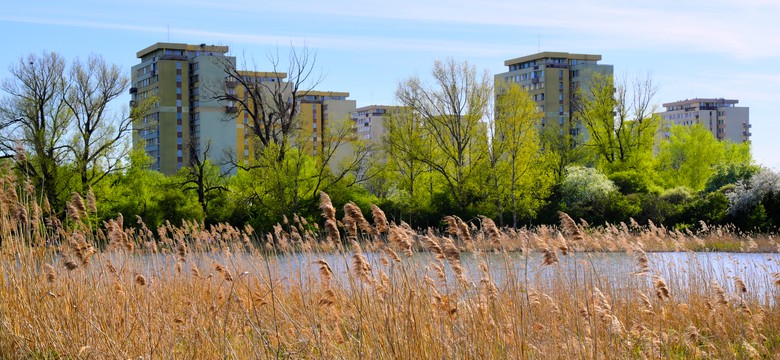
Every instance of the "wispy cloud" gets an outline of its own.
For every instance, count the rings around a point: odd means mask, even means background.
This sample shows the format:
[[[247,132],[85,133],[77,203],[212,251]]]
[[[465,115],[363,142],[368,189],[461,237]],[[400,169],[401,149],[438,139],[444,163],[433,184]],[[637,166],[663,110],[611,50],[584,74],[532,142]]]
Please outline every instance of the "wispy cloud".
[[[532,7],[526,2],[511,2],[500,0],[435,0],[431,1],[401,0],[376,2],[355,0],[276,2],[259,7],[255,1],[236,0],[227,5],[250,14],[292,12],[360,18],[412,21],[439,24],[469,24],[501,26],[548,33],[574,35],[598,41],[610,48],[654,47],[679,50],[683,52],[703,52],[723,54],[738,58],[757,58],[780,57],[780,37],[772,35],[780,32],[776,17],[780,12],[780,2],[773,0],[752,0],[737,2],[722,0],[693,4],[671,0],[628,2],[622,1],[602,1],[560,0],[552,2],[535,2]],[[202,0],[195,5],[209,8],[224,7],[224,3]]]
[[[505,54],[513,49],[508,45],[499,45],[482,42],[452,41],[433,39],[412,39],[396,37],[344,36],[316,36],[312,37],[277,35],[263,35],[244,33],[213,31],[200,29],[176,27],[172,29],[160,26],[147,26],[109,22],[42,18],[19,16],[0,16],[0,21],[63,26],[107,30],[121,30],[163,34],[173,31],[178,36],[191,37],[222,44],[238,43],[242,44],[281,45],[291,44],[297,46],[306,44],[318,48],[350,50],[375,47],[379,43],[384,49],[432,52],[455,54],[465,54],[483,56],[495,56]]]
[[[699,53],[721,54],[740,59],[763,59],[780,57],[780,28],[775,18],[780,12],[780,0],[746,0],[738,3],[728,0],[714,0],[701,5],[671,0],[628,2],[617,0],[596,1],[566,0],[533,3],[498,0],[406,0],[384,1],[349,0],[277,2],[258,2],[254,0],[232,0],[228,2],[212,0],[172,0],[160,5],[158,1],[140,0],[131,7],[127,6],[110,18],[76,14],[66,11],[55,17],[0,16],[0,20],[58,25],[164,33],[168,30],[158,26],[140,26],[127,20],[134,13],[140,13],[152,5],[160,7],[160,12],[181,10],[183,18],[200,18],[206,13],[230,18],[215,25],[208,22],[198,29],[176,26],[175,33],[196,36],[219,36],[221,41],[233,41],[251,44],[268,44],[302,42],[303,23],[318,23],[321,33],[330,31],[331,25],[342,25],[342,31],[333,30],[334,35],[305,38],[309,43],[321,47],[339,48],[380,44],[398,50],[446,50],[454,53],[491,54],[502,55],[511,50],[508,45],[490,44],[491,39],[465,41],[446,37],[440,28],[458,29],[464,25],[480,25],[474,28],[501,27],[495,31],[516,32],[522,34],[541,34],[546,37],[576,38],[580,42],[599,49],[660,49],[684,54]],[[268,29],[261,35],[220,31],[232,22],[249,28],[253,22],[261,23],[283,18],[284,27]],[[372,28],[396,28],[410,24],[419,30],[414,35],[396,36],[384,34],[375,37],[365,36]],[[336,22],[360,21],[360,26],[348,27]],[[565,46],[570,49],[574,44],[570,41]],[[137,19],[148,18],[144,16],[132,16]]]

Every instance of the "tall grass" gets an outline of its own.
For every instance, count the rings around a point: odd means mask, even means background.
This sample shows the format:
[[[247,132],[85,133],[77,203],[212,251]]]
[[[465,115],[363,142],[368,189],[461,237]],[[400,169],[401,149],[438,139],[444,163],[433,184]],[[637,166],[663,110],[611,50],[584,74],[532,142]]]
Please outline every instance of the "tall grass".
[[[139,221],[138,227],[124,228],[122,218],[96,226],[93,211],[74,194],[64,226],[37,205],[32,190],[21,191],[12,177],[2,181],[0,291],[0,357],[13,358],[404,358],[758,358],[780,353],[779,264],[773,255],[759,266],[736,264],[734,272],[702,261],[699,256],[682,254],[682,261],[668,262],[649,252],[661,250],[704,250],[723,243],[742,251],[775,251],[777,245],[771,236],[748,238],[723,227],[692,234],[633,223],[592,228],[561,213],[561,228],[499,229],[486,217],[468,223],[456,217],[447,217],[448,231],[414,230],[406,224],[389,224],[380,209],[372,208],[373,226],[354,205],[348,205],[345,219],[337,220],[329,197],[322,195],[324,230],[297,217],[278,225],[271,234],[258,234],[250,227],[238,229],[224,224],[207,228],[195,222],[163,226],[155,234]],[[634,258],[629,266],[613,260],[617,256]]]

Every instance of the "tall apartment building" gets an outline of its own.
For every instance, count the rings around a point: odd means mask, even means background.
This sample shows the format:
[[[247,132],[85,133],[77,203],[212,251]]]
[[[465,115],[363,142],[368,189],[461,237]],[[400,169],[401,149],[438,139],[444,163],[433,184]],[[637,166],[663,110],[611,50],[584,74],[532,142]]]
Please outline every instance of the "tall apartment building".
[[[157,43],[136,53],[141,63],[132,67],[131,80],[131,106],[151,96],[157,96],[158,100],[153,110],[134,123],[133,143],[143,147],[152,160],[150,168],[171,175],[190,162],[191,146],[200,157],[208,146],[210,160],[216,160],[226,149],[235,148],[236,124],[224,121],[230,112],[235,111],[235,107],[227,101],[212,100],[206,93],[214,90],[209,88],[223,84],[225,80],[224,65],[229,64],[235,65],[235,58],[226,56],[228,46],[176,44],[172,43]]]
[[[572,92],[578,87],[586,87],[595,72],[607,76],[613,74],[613,66],[597,63],[602,59],[602,55],[582,54],[575,54],[564,52],[542,52],[509,60],[503,63],[508,68],[507,72],[495,74],[495,83],[506,82],[512,82],[520,84],[532,97],[544,114],[540,127],[544,127],[555,124],[560,126],[562,136],[564,129],[569,129],[572,135],[577,136],[581,135],[586,136],[584,127],[574,117],[572,106]]]
[[[399,106],[376,105],[371,105],[355,109],[350,116],[355,125],[356,136],[365,141],[380,142],[386,131],[385,124],[386,117],[393,111],[399,109]]]
[[[719,140],[729,140],[736,143],[749,142],[751,134],[750,130],[752,126],[749,121],[749,107],[737,107],[738,100],[732,100],[721,98],[695,98],[690,100],[685,100],[662,104],[666,110],[660,114],[666,126],[677,125],[690,126],[696,124],[702,124]]]
[[[152,160],[150,168],[170,175],[190,164],[193,153],[202,159],[208,148],[208,159],[215,163],[223,164],[223,170],[231,169],[225,154],[230,153],[235,155],[234,160],[248,162],[253,156],[257,142],[251,139],[250,118],[237,102],[246,92],[225,69],[235,70],[236,64],[235,57],[227,56],[228,46],[196,45],[168,43],[157,43],[136,53],[141,63],[132,67],[131,106],[151,96],[158,96],[158,102],[150,112],[134,123],[133,142],[143,147]],[[314,155],[322,152],[326,141],[323,130],[339,121],[347,120],[349,115],[356,107],[356,101],[347,99],[349,92],[307,91],[295,99],[299,110],[299,128],[311,146],[303,146]],[[245,83],[260,82],[284,82],[287,75],[283,73],[237,71],[238,75],[244,77]],[[343,146],[329,163],[335,164],[348,154],[348,147]]]
[[[386,133],[385,122],[392,112],[402,108],[397,106],[375,105],[371,105],[355,109],[350,115],[350,119],[354,123],[355,135],[356,138],[370,144],[372,150],[380,146]],[[361,165],[357,175],[359,179],[365,178],[365,171],[370,161],[373,154],[370,152]],[[387,159],[381,159],[382,162]]]
[[[356,101],[347,99],[350,93],[346,92],[314,91],[308,91],[297,99],[299,108],[299,116],[301,123],[300,130],[311,145],[305,148],[310,148],[312,155],[322,154],[328,141],[332,141],[324,130],[328,128],[340,125],[342,121],[346,121],[352,111],[356,110]],[[343,151],[339,151],[338,159],[332,159],[331,164],[337,163],[342,158],[346,155]]]

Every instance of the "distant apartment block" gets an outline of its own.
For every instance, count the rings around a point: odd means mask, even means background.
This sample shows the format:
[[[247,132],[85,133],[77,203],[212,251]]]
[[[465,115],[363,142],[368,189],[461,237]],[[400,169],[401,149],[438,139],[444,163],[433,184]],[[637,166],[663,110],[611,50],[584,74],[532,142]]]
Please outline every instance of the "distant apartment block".
[[[348,99],[349,92],[308,91],[298,98],[299,108],[300,108],[299,115],[301,122],[301,126],[300,130],[308,139],[311,143],[311,147],[305,147],[312,149],[312,155],[322,154],[328,142],[334,140],[327,137],[331,136],[325,129],[343,124],[341,122],[348,121],[349,116],[356,107],[356,101]],[[342,151],[337,152],[336,156],[331,160],[330,164],[335,164],[347,155],[344,151],[347,147],[342,147]]]
[[[602,59],[602,55],[582,54],[575,54],[564,52],[542,52],[504,61],[509,71],[495,75],[495,83],[506,82],[512,82],[520,84],[531,96],[544,114],[540,127],[544,127],[554,124],[560,126],[561,136],[565,129],[575,136],[584,135],[584,127],[575,118],[572,103],[572,92],[578,87],[587,86],[594,73],[613,75],[613,66],[597,63]]]
[[[227,56],[228,46],[196,45],[169,43],[157,43],[136,53],[141,63],[132,67],[131,107],[151,96],[158,96],[158,102],[150,112],[134,123],[133,141],[136,146],[141,146],[152,160],[150,168],[170,175],[191,163],[191,155],[203,156],[208,148],[208,159],[213,162],[223,164],[223,170],[230,168],[225,155],[234,154],[233,160],[246,163],[253,158],[257,140],[252,138],[251,119],[237,101],[246,95],[246,90],[225,69],[235,70],[235,57]],[[328,140],[325,129],[338,121],[348,121],[349,114],[356,109],[356,101],[347,99],[348,92],[300,91],[296,100],[300,122],[295,128],[303,134],[308,146],[302,146],[313,155],[321,153]],[[268,82],[283,82],[288,74],[280,73],[248,71],[237,71],[245,84]],[[330,163],[334,163],[347,155],[342,148]]]
[[[350,116],[355,125],[356,136],[364,141],[381,142],[386,130],[385,125],[386,118],[393,111],[400,108],[396,106],[376,105],[371,105],[355,109]]]
[[[732,100],[721,98],[696,98],[685,100],[662,104],[667,111],[659,113],[666,125],[677,125],[690,126],[696,124],[702,124],[705,128],[709,129],[718,140],[729,140],[736,143],[748,142],[750,139],[752,126],[749,121],[749,107],[737,107],[738,100]]]

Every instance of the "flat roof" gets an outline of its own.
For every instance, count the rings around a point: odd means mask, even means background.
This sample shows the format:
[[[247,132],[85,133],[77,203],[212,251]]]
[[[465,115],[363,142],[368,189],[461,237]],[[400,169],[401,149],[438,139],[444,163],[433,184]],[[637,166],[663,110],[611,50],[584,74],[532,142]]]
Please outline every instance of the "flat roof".
[[[521,63],[529,61],[542,59],[547,58],[561,58],[594,61],[598,61],[602,59],[602,56],[597,54],[579,54],[564,52],[552,52],[546,51],[543,52],[507,60],[504,62],[505,66]]]
[[[173,50],[202,51],[216,52],[223,53],[227,53],[229,49],[229,46],[207,45],[205,44],[195,45],[180,43],[168,43],[158,42],[142,50],[137,52],[137,58],[141,58],[155,51],[168,49]]]
[[[740,101],[734,99],[714,98],[696,98],[692,99],[681,100],[677,101],[663,104],[664,107],[667,107],[683,105],[691,105],[695,103],[706,103],[729,104],[736,104]]]
[[[396,109],[401,109],[402,107],[403,106],[389,105],[367,105],[369,106],[365,106],[358,108],[357,108],[352,112],[358,112],[371,110],[378,109],[389,109],[387,110]]]
[[[242,70],[238,70],[237,72],[238,74],[243,76],[262,77],[271,77],[283,79],[287,77],[287,73],[281,72],[270,72],[256,71]]]
[[[322,91],[312,90],[310,91],[304,93],[306,94],[300,94],[303,96],[340,96],[347,97],[351,94],[348,92],[344,92]]]

